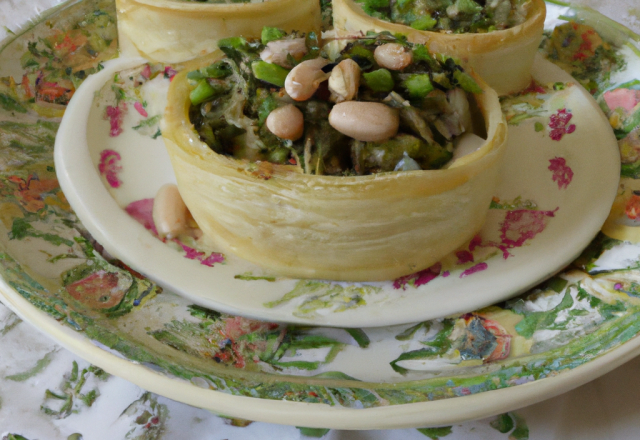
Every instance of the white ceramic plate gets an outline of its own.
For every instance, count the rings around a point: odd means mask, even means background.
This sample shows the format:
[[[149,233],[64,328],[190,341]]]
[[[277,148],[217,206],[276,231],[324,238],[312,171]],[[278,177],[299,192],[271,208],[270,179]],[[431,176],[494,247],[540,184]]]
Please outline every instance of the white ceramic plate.
[[[435,279],[423,285],[426,273],[389,282],[356,284],[323,282],[315,283],[283,278],[267,280],[257,278],[274,276],[228,253],[223,264],[202,264],[215,249],[201,248],[202,256],[195,258],[161,242],[124,210],[130,203],[153,197],[162,185],[175,180],[161,137],[154,139],[131,128],[139,124],[142,117],[132,109],[125,115],[122,133],[114,137],[108,136],[110,125],[104,117],[106,99],[94,99],[94,94],[119,71],[139,65],[143,60],[122,58],[108,63],[103,71],[85,81],[73,97],[58,133],[55,152],[56,168],[62,189],[84,226],[113,255],[168,289],[202,306],[229,313],[273,321],[344,327],[384,326],[419,321],[475,309],[515,296],[557,272],[573,260],[597,233],[608,215],[619,181],[619,152],[610,125],[590,95],[579,85],[544,95],[545,104],[521,124],[509,126],[508,147],[500,185],[495,195],[499,205],[512,205],[491,210],[476,247],[464,248],[446,258]],[[532,74],[542,85],[558,82],[576,83],[566,72],[539,57]],[[149,103],[148,119],[159,112],[169,80],[157,80],[142,99]],[[117,188],[99,170],[104,157],[116,157],[118,161]],[[571,118],[565,128],[551,122],[562,114]],[[554,127],[561,132],[552,140]]]

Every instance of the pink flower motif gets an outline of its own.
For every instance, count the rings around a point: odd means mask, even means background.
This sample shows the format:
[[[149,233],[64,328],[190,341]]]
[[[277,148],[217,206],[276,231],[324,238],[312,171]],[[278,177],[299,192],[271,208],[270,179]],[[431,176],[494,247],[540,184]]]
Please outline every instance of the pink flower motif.
[[[104,176],[107,182],[112,187],[117,189],[123,182],[117,177],[122,168],[120,164],[121,157],[119,153],[113,150],[105,149],[100,154],[100,162],[98,166],[100,174]]]
[[[470,252],[473,252],[476,248],[477,247],[482,245],[482,238],[478,235],[476,235],[471,241],[468,247]]]
[[[571,182],[574,174],[571,168],[566,165],[566,160],[563,158],[557,157],[550,160],[550,165],[548,168],[553,174],[552,178],[558,185],[559,189],[566,189]]]
[[[154,199],[150,198],[140,200],[130,203],[124,210],[148,230],[158,237],[157,229],[153,220],[153,207]],[[215,263],[222,263],[225,259],[224,254],[213,252],[207,256],[206,253],[186,245],[177,239],[171,240],[181,246],[185,253],[185,258],[199,261],[202,264],[209,267],[213,267]]]
[[[502,244],[508,249],[522,246],[526,241],[532,239],[546,228],[545,220],[550,217],[554,217],[558,208],[552,211],[517,210],[508,212],[501,226],[501,238]]]
[[[149,79],[151,75],[151,68],[149,64],[146,64],[142,71],[141,72],[141,76],[146,79]]]
[[[189,259],[197,260],[202,261],[205,255],[205,253],[197,250],[186,245],[180,241],[176,239],[172,240],[177,243],[182,247],[186,254],[185,257]]]
[[[456,252],[456,255],[458,259],[457,264],[461,265],[467,263],[474,262],[474,258],[473,254],[469,251],[463,250],[465,251],[460,251]]]
[[[220,253],[213,252],[207,257],[205,252],[202,252],[188,246],[176,239],[172,240],[179,244],[183,249],[186,253],[185,258],[194,260],[198,260],[200,263],[209,267],[213,267],[215,263],[220,263],[224,261],[224,255]]]
[[[126,206],[125,211],[132,217],[155,235],[157,236],[157,231],[153,219],[153,207],[154,199],[151,198],[135,201]]]
[[[485,270],[488,268],[488,264],[483,262],[476,265],[462,272],[462,273],[459,278],[464,278],[468,276]]]
[[[572,114],[565,109],[561,109],[555,114],[550,116],[549,126],[551,129],[550,136],[552,140],[560,141],[565,134],[569,134],[574,132],[576,128],[575,124],[569,124],[573,116]]]
[[[104,119],[108,119],[110,123],[110,136],[115,137],[122,133],[122,124],[124,115],[126,114],[127,106],[125,102],[121,102],[118,106],[106,106],[105,112]]]
[[[220,253],[213,252],[206,258],[202,260],[200,260],[201,264],[205,265],[209,267],[213,267],[215,263],[220,263],[224,262],[224,255]]]
[[[164,74],[165,78],[172,80],[173,78],[177,73],[177,71],[171,67],[170,66],[166,66],[164,70]]]
[[[138,112],[141,115],[146,118],[147,116],[148,118],[148,114],[143,105],[138,101],[136,101],[134,105],[134,107]]]
[[[430,267],[419,272],[401,277],[395,280],[393,285],[394,289],[401,289],[405,290],[408,284],[412,284],[414,287],[418,287],[422,285],[426,284],[433,280],[439,276],[441,271],[441,263],[437,263]]]

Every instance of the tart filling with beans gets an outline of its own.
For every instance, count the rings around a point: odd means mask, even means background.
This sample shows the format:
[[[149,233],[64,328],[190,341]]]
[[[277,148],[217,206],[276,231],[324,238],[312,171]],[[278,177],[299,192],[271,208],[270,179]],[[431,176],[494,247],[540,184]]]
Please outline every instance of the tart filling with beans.
[[[532,4],[532,0],[357,0],[361,5],[364,12],[373,17],[410,26],[415,29],[457,33],[468,32],[488,32],[510,28],[525,22],[529,8]]]
[[[527,88],[531,82],[531,69],[542,38],[546,13],[545,0],[332,0],[334,32],[338,34],[373,30],[377,32],[388,31],[392,33],[406,35],[409,42],[426,44],[433,53],[444,53],[461,60],[500,95],[512,94]]]
[[[188,74],[191,104],[189,116],[202,141],[217,153],[252,162],[264,161],[298,166],[305,174],[326,175],[364,175],[382,172],[441,169],[451,163],[459,135],[473,131],[469,100],[473,93],[483,93],[478,84],[453,58],[430,54],[425,45],[408,43],[404,38],[386,33],[336,39],[321,49],[316,35],[287,35],[278,29],[264,28],[261,40],[249,40],[239,37],[223,40],[218,44],[226,57]]]
[[[277,29],[266,28],[260,40],[230,38],[220,43],[221,51],[198,61],[175,76],[169,88],[162,132],[182,199],[206,238],[217,250],[245,259],[278,276],[347,281],[386,281],[431,267],[448,254],[471,240],[483,226],[498,180],[508,132],[497,95],[483,80],[467,72],[449,57],[430,55],[425,46],[408,44],[404,39],[387,34],[335,39],[321,48],[315,35],[285,35]]]

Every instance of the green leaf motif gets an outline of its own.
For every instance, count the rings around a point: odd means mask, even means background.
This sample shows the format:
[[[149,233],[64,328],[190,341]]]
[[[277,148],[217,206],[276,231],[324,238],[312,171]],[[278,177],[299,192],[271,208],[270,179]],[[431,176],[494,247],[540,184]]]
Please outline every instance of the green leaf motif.
[[[0,107],[8,111],[13,112],[26,113],[27,109],[23,106],[14,98],[4,93],[0,93]]]
[[[254,275],[250,272],[246,272],[246,273],[235,275],[234,278],[237,279],[247,281],[255,281],[262,280],[271,282],[275,282],[276,281],[276,277],[272,276],[258,276]]]
[[[302,435],[304,436],[316,438],[320,438],[325,436],[330,430],[330,429],[319,428],[315,428],[297,427]]]
[[[46,354],[42,359],[38,360],[35,366],[25,372],[7,376],[5,378],[12,381],[19,382],[23,382],[35,376],[44,370],[51,363],[55,350]]]
[[[303,280],[299,280],[296,284],[295,288],[278,300],[270,302],[264,304],[265,307],[272,308],[283,304],[298,298],[303,298],[302,302],[293,313],[297,316],[307,316],[322,309],[331,309],[335,312],[339,312],[355,308],[366,305],[365,296],[380,292],[381,288],[376,286],[366,285],[357,286],[355,285],[349,285],[345,286],[328,282]]]
[[[45,401],[41,406],[41,410],[46,414],[61,419],[65,418],[74,413],[79,412],[80,408],[78,402],[82,402],[86,407],[91,407],[99,395],[98,390],[94,388],[85,393],[81,393],[89,377],[93,376],[102,381],[107,379],[109,375],[99,368],[94,366],[90,366],[79,371],[79,367],[76,361],[73,361],[71,371],[67,376],[60,387],[60,391],[56,392],[49,389],[45,390]],[[53,408],[47,404],[52,401],[57,403],[56,408]]]
[[[16,217],[13,220],[12,228],[10,234],[10,239],[14,239],[21,240],[28,237],[40,238],[56,246],[65,245],[69,247],[72,247],[74,243],[73,241],[54,234],[47,233],[36,230],[25,218]]]
[[[360,348],[366,348],[370,345],[370,340],[366,333],[362,329],[356,328],[348,328],[350,329],[345,329],[352,337],[356,342]]]
[[[125,439],[130,440],[151,440],[160,439],[163,433],[165,424],[169,414],[167,406],[163,404],[159,404],[156,396],[146,391],[140,398],[129,405],[123,412],[119,418],[129,417],[133,419],[131,423],[132,427],[126,434]]]
[[[529,429],[526,422],[523,417],[518,414],[513,412],[509,412],[501,415],[491,422],[490,421],[490,426],[501,433],[506,434],[510,432],[509,439],[512,440],[529,440]]]
[[[560,311],[570,308],[574,302],[571,295],[567,290],[560,304],[553,309],[545,312],[534,312],[527,315],[516,326],[516,330],[518,334],[526,338],[531,338],[536,330],[550,327],[556,319]]]
[[[11,313],[4,320],[4,322],[0,322],[2,325],[0,328],[0,336],[4,336],[23,321],[15,314]]]
[[[9,433],[6,437],[6,440],[30,440],[23,436],[22,435]]]
[[[419,432],[433,440],[438,440],[443,437],[445,437],[452,434],[452,429],[451,425],[446,427],[432,428],[421,428],[417,429]]]
[[[504,434],[510,432],[514,427],[514,421],[508,413],[499,415],[495,420],[490,422],[490,426],[500,432]]]

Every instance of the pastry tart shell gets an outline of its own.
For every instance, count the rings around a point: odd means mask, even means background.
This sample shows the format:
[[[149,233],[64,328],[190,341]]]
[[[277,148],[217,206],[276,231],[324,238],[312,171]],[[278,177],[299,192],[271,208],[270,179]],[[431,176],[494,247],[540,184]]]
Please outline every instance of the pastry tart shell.
[[[482,227],[499,177],[507,130],[496,93],[477,78],[485,91],[475,97],[486,126],[487,139],[479,149],[457,160],[446,169],[382,173],[362,176],[323,176],[303,174],[298,166],[264,162],[252,163],[217,154],[201,141],[189,119],[189,87],[184,70],[171,83],[162,133],[175,173],[180,193],[198,225],[220,250],[232,253],[277,274],[291,277],[354,281],[378,281],[392,279],[427,268],[474,237]]]
[[[126,45],[133,46],[139,55],[156,62],[175,63],[197,58],[216,49],[218,40],[229,37],[241,35],[247,38],[259,38],[263,27],[268,26],[280,28],[288,32],[294,30],[306,32],[312,31],[319,32],[321,28],[321,14],[319,2],[315,0],[272,0],[256,3],[219,4],[170,0],[116,0],[119,34],[127,39]]]
[[[543,0],[533,0],[525,22],[512,28],[484,33],[465,33],[459,34],[417,30],[405,25],[390,22],[371,17],[364,12],[359,4],[351,0],[333,0],[333,10],[334,26],[336,30],[351,33],[358,31],[366,32],[371,30],[376,32],[389,31],[406,35],[409,41],[427,45],[431,53],[443,53],[457,58],[473,69],[480,76],[500,95],[517,92],[527,87],[531,81],[530,71],[538,48],[541,41],[546,13],[546,7]]]

